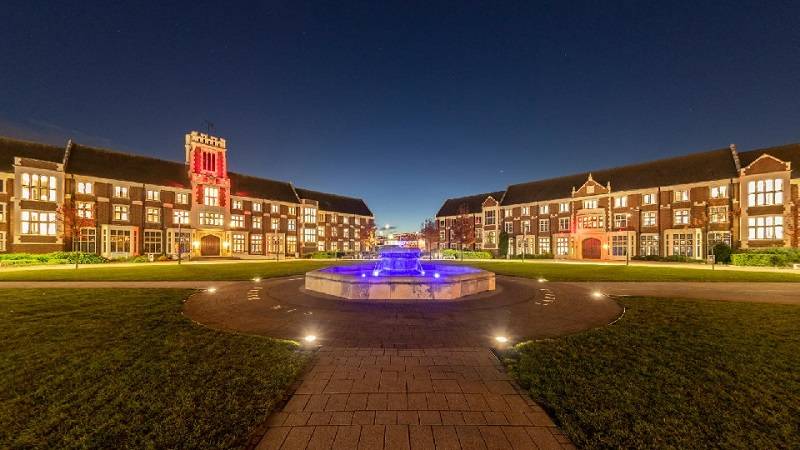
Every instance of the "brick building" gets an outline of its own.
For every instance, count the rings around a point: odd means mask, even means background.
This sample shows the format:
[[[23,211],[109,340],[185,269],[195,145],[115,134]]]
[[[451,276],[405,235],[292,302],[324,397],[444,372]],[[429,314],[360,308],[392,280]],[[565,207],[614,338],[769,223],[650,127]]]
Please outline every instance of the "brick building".
[[[735,146],[678,157],[508,186],[506,190],[446,200],[436,215],[439,232],[439,248],[460,248],[460,242],[452,224],[467,217],[475,222],[476,229],[474,246],[497,253],[500,232],[509,233],[509,254],[553,254],[556,259],[623,259],[637,255],[684,256],[697,259],[703,259],[717,241],[744,248],[761,247],[798,247],[797,225],[800,178],[800,143],[743,152],[738,152]]]
[[[185,160],[180,163],[85,146],[69,141],[64,147],[0,138],[0,252],[44,252],[75,249],[115,258],[147,254],[176,256],[180,247],[186,256],[298,257],[319,250],[334,250],[353,253],[369,250],[374,229],[373,215],[363,200],[297,188],[288,183],[229,172],[226,140],[192,131],[185,136]],[[79,230],[73,239],[71,223]],[[75,216],[79,220],[64,220]]]

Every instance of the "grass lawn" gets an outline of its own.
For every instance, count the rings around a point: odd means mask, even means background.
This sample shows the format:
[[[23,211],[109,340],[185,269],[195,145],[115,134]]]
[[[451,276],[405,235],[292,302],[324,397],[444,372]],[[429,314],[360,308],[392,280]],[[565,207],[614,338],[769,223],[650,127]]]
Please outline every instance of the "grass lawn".
[[[182,300],[189,294],[184,290],[32,290],[0,290],[0,448],[210,448],[238,448],[244,445],[252,428],[265,419],[272,405],[305,364],[306,358],[292,342],[212,331],[196,325],[181,315]]]
[[[471,261],[465,264],[494,272],[498,274],[531,278],[543,278],[553,281],[729,281],[752,282],[800,282],[800,271],[783,273],[779,272],[766,272],[694,269],[664,265],[663,267],[592,264],[529,263],[502,261]]]
[[[87,281],[128,281],[145,280],[150,281],[161,280],[165,281],[200,280],[226,281],[231,280],[248,280],[256,276],[264,278],[295,275],[336,264],[348,264],[347,260],[338,262],[311,260],[297,260],[299,261],[267,262],[218,263],[172,265],[144,264],[134,266],[116,267],[112,265],[101,267],[85,267],[77,269],[41,269],[21,270],[4,272],[0,269],[0,281],[68,281],[72,280]]]
[[[308,271],[336,264],[351,264],[351,261],[340,261],[299,260],[280,262],[258,262],[178,265],[151,265],[144,263],[139,266],[115,267],[87,267],[76,270],[70,269],[37,269],[0,272],[0,281],[75,281],[194,280],[247,280],[257,276],[262,278],[303,274]],[[492,271],[498,274],[534,278],[543,277],[551,281],[736,281],[751,282],[768,281],[779,282],[783,281],[800,282],[800,271],[793,273],[690,269],[670,266],[658,267],[584,264],[528,263],[501,261],[471,261],[466,264]]]
[[[800,448],[800,306],[644,298],[627,298],[622,301],[628,309],[623,319],[611,326],[558,339],[519,344],[508,360],[512,373],[551,414],[579,448]]]

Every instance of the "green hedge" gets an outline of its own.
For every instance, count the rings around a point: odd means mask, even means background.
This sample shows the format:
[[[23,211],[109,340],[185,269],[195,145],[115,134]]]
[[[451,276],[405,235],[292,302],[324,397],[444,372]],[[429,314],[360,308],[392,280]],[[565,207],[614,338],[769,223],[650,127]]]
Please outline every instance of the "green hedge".
[[[524,259],[554,259],[554,254],[550,253],[538,254],[530,254],[526,253],[524,257]],[[523,258],[522,254],[517,254],[512,257],[512,259],[523,259]]]
[[[322,251],[318,251],[307,256],[312,259],[333,259],[340,258],[344,257],[345,253],[344,252]]]
[[[695,263],[702,263],[705,261],[701,259],[696,259],[684,256],[674,255],[668,256],[649,255],[645,256],[634,256],[631,258],[632,260],[643,261],[672,262]]]
[[[74,252],[61,252],[55,252],[39,254],[23,253],[16,253],[0,254],[0,266],[38,265],[43,264],[75,264],[75,259],[77,256],[79,264],[99,264],[108,262],[108,259],[92,253]]]
[[[742,252],[731,255],[732,265],[745,266],[766,266],[785,267],[800,263],[800,249],[794,248],[756,248],[740,251]]]
[[[487,251],[472,251],[466,250],[462,252],[462,251],[454,249],[446,249],[442,251],[442,255],[446,257],[454,257],[458,259],[462,257],[463,252],[463,259],[492,259],[493,255]]]

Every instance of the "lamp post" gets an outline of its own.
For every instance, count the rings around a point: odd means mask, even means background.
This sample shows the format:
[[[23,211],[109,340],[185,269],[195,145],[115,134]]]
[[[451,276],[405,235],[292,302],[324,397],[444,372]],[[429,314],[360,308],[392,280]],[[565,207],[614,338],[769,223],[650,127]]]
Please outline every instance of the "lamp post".
[[[178,257],[178,265],[182,264],[181,263],[182,257],[182,244],[181,222],[179,218],[178,227]]]

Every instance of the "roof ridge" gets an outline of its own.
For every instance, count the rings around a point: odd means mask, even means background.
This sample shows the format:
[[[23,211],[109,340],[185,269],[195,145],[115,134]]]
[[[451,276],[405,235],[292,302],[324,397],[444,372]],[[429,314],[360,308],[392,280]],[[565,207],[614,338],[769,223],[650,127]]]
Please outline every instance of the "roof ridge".
[[[124,151],[120,151],[112,149],[101,147],[96,147],[82,144],[72,141],[74,146],[101,152],[114,154],[143,159],[148,159],[156,161],[187,166],[186,162],[180,162],[172,160],[165,159],[153,156],[131,153]]]
[[[63,149],[63,146],[59,145],[46,143],[35,141],[24,139],[15,138],[10,136],[4,136],[0,135],[0,140],[25,144],[29,144],[41,146],[46,147],[52,147],[58,149]]]
[[[357,200],[364,201],[363,198],[359,197],[345,196],[345,195],[330,193],[322,191],[316,191],[316,190],[299,187],[297,189],[301,190],[315,193],[328,195],[337,197],[341,198]]]

